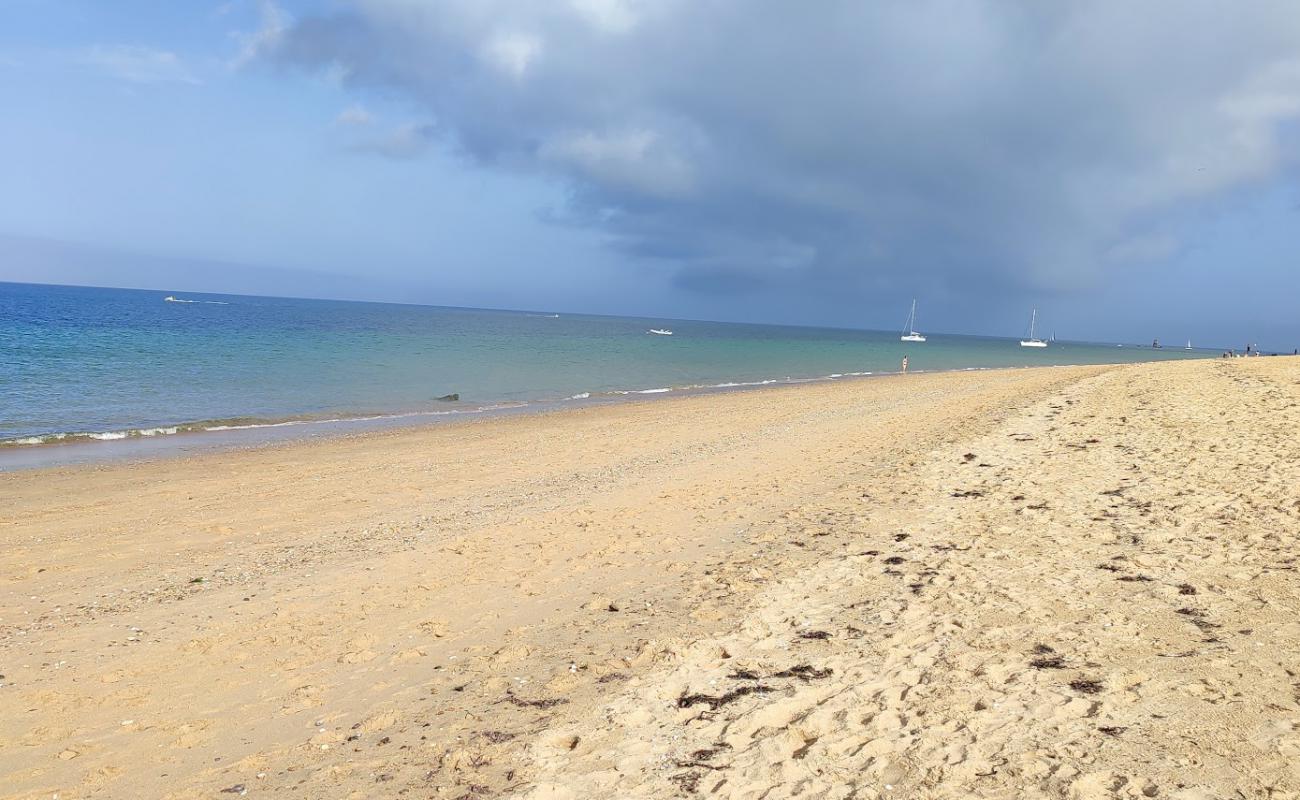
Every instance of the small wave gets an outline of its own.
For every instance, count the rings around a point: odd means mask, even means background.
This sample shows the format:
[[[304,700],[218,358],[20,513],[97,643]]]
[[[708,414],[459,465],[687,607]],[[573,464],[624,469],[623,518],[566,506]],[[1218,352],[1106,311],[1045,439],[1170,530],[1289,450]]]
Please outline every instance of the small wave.
[[[469,408],[429,411],[416,411],[399,413],[313,419],[299,419],[274,422],[255,422],[232,424],[207,425],[193,429],[212,432],[246,430],[307,425],[357,423],[363,422],[472,414],[525,407],[529,404],[525,402],[507,402]]]
[[[33,436],[4,440],[0,440],[0,445],[37,445],[51,443],[62,440],[68,437],[68,434],[60,433],[40,436]]]
[[[669,393],[759,387],[775,385],[789,385],[807,383],[852,376],[867,376],[875,373],[869,372],[852,372],[848,373],[837,373],[824,377],[795,378],[791,376],[751,381],[728,381],[717,383],[686,384],[677,386],[645,389],[618,389],[590,392],[583,392],[565,397],[564,400],[580,400],[595,397],[622,397],[634,395],[648,395]]]
[[[132,438],[143,438],[175,434],[181,431],[185,426],[162,427],[96,432],[64,432],[0,440],[0,446],[25,446],[49,444],[64,442],[71,443],[79,441],[111,441]]]
[[[0,439],[0,447],[48,445],[62,443],[71,444],[80,442],[111,441],[172,435],[182,433],[225,432],[310,425],[358,423],[362,422],[473,414],[527,407],[527,402],[504,402],[469,408],[405,412],[401,413],[271,421],[222,421],[181,424],[170,426],[95,432],[64,432],[4,439]]]

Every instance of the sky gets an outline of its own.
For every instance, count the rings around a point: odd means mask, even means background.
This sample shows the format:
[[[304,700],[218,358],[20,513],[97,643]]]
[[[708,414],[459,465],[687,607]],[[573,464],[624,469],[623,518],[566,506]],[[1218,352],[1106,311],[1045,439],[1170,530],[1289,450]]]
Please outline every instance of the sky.
[[[921,330],[1016,336],[1024,332],[1031,308],[1060,338],[1300,347],[1300,12],[1291,1],[1241,4],[1179,0],[1042,4],[976,0],[786,3],[763,0],[234,0],[206,2],[0,0],[0,279],[888,329],[901,326],[915,297]]]

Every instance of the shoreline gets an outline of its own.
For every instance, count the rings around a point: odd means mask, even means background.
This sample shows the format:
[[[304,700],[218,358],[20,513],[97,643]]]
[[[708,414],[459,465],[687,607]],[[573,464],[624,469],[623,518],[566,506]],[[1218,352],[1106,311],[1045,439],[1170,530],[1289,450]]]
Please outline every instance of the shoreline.
[[[13,471],[173,457],[226,450],[273,445],[390,430],[412,429],[510,416],[545,413],[677,397],[705,396],[811,384],[841,382],[903,375],[898,371],[832,373],[824,376],[726,382],[717,384],[579,393],[565,398],[522,401],[505,401],[470,407],[348,414],[323,418],[295,417],[262,421],[252,418],[151,424],[148,428],[96,432],[55,433],[0,440],[0,474]],[[1129,364],[1163,363],[1158,360],[1146,362],[1122,362],[1091,364],[1031,365],[1016,367],[960,367],[930,370],[913,368],[908,375],[1067,368],[1081,366],[1117,367]]]

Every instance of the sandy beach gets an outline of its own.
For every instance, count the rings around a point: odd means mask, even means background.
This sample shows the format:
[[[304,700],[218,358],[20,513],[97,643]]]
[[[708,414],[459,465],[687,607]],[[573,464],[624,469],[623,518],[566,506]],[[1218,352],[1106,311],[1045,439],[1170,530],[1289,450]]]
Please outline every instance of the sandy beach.
[[[0,796],[17,798],[415,797],[638,798],[1300,798],[1300,358],[1261,358],[911,375],[686,397],[367,434],[152,461],[0,474]]]

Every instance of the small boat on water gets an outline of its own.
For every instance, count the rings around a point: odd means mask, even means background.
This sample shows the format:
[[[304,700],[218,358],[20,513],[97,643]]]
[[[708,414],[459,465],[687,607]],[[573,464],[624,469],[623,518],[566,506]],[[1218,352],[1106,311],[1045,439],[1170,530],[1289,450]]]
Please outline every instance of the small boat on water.
[[[665,336],[669,336],[673,335],[673,331],[666,329],[651,329],[647,331],[650,334]]]
[[[1188,339],[1185,348],[1183,349],[1188,350],[1192,350],[1194,349],[1191,341],[1192,340]]]
[[[1036,321],[1036,309],[1034,309],[1031,315],[1031,322],[1029,332],[1029,338],[1025,340],[1020,340],[1020,346],[1025,347],[1045,348],[1049,343],[1035,337]]]
[[[172,296],[169,295],[164,298],[164,302],[183,302]]]
[[[911,310],[908,319],[899,341],[908,342],[927,342],[926,337],[915,330],[916,306],[915,298],[912,303]]]

